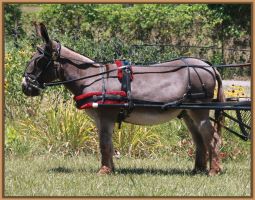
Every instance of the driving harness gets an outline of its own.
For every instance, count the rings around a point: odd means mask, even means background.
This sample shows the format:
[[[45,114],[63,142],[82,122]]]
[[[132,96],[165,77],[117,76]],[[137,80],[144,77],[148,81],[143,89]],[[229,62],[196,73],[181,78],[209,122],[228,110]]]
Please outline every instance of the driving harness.
[[[188,81],[187,90],[184,96],[179,100],[167,103],[163,102],[155,102],[140,100],[132,98],[131,84],[135,74],[132,69],[132,65],[128,61],[124,60],[114,60],[117,67],[117,77],[121,85],[121,91],[106,91],[104,79],[106,78],[102,75],[101,77],[102,83],[102,91],[98,92],[98,91],[82,94],[74,97],[75,102],[78,109],[94,109],[102,107],[107,108],[120,107],[120,111],[118,115],[117,121],[119,125],[119,129],[121,127],[121,123],[127,118],[134,108],[141,104],[148,105],[157,105],[157,106],[161,105],[161,110],[166,110],[172,106],[175,105],[181,104],[184,100],[198,98],[209,98],[206,87],[195,67],[192,67],[197,75],[201,85],[203,93],[196,93],[192,92],[192,89],[190,73],[190,67],[185,60],[186,56],[185,58],[178,58],[185,64],[181,68],[185,67],[188,71]],[[101,74],[105,68],[102,64],[101,69]],[[181,119],[181,113],[179,117]]]
[[[66,84],[80,80],[101,76],[90,84],[85,86],[88,87],[98,81],[102,81],[102,90],[100,91],[89,92],[74,97],[77,109],[86,109],[109,108],[120,108],[117,120],[120,128],[121,124],[129,115],[135,107],[150,107],[161,108],[162,110],[166,110],[174,106],[182,104],[185,100],[190,100],[195,98],[199,98],[203,99],[208,98],[213,98],[212,94],[208,94],[205,83],[202,80],[196,68],[201,68],[206,69],[202,67],[212,67],[212,68],[216,74],[215,68],[208,61],[202,60],[211,66],[204,66],[190,65],[185,61],[186,57],[177,58],[170,61],[181,60],[184,64],[176,69],[160,72],[152,72],[155,73],[169,73],[177,71],[181,69],[186,68],[188,72],[188,83],[186,92],[182,98],[178,100],[170,102],[158,102],[146,101],[132,98],[131,84],[134,79],[134,74],[141,74],[152,73],[150,72],[133,72],[130,62],[123,60],[115,60],[116,69],[106,70],[106,66],[99,62],[76,64],[71,60],[60,56],[61,45],[57,41],[57,49],[50,53],[38,46],[37,48],[39,55],[30,62],[37,62],[41,59],[47,59],[46,67],[41,71],[34,75],[33,72],[25,71],[24,76],[31,87],[34,87],[41,90],[48,86],[52,86]],[[93,66],[93,64],[99,64],[100,68],[100,73],[71,80],[50,82],[51,83],[42,83],[38,81],[39,76],[46,71],[54,62],[68,62],[80,68],[86,69]],[[121,84],[121,91],[107,91],[105,82],[106,76],[110,74],[108,73],[117,71],[117,76],[113,76],[112,78],[117,78]],[[190,74],[190,67],[194,70],[200,82],[203,91],[199,93],[192,91],[192,86]]]

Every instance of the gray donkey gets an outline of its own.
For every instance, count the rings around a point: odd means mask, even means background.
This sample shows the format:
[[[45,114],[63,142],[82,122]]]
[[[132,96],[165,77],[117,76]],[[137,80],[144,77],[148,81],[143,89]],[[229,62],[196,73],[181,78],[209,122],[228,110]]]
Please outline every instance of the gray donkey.
[[[37,34],[44,40],[44,44],[35,52],[25,71],[22,83],[22,91],[28,96],[35,96],[39,95],[44,83],[49,83],[57,79],[61,81],[67,81],[86,76],[88,78],[69,82],[64,82],[65,87],[71,91],[76,96],[89,92],[102,91],[102,86],[108,91],[121,91],[121,83],[116,77],[111,76],[116,74],[116,64],[101,65],[86,57],[65,47],[58,42],[50,39],[44,24],[40,23],[36,28]],[[218,92],[216,101],[223,102],[224,100],[221,77],[217,70],[210,66],[208,62],[193,58],[182,58],[163,63],[146,66],[133,66],[133,80],[130,85],[131,89],[131,98],[151,102],[173,102],[181,100],[184,102],[211,102],[213,99],[214,90],[217,81],[218,87]],[[222,119],[220,114],[215,111],[217,122],[213,126],[209,119],[209,110],[175,109],[167,109],[139,107],[132,110],[123,120],[128,123],[143,125],[152,125],[166,122],[178,116],[182,117],[192,135],[196,148],[195,166],[193,172],[208,172],[209,175],[216,175],[222,170],[220,164],[219,150],[221,143],[220,132]],[[100,140],[101,162],[101,167],[98,174],[108,174],[114,171],[112,135],[114,127],[121,109],[118,107],[100,107],[96,108],[85,109],[87,114],[94,119],[98,132]],[[102,68],[107,76],[101,81],[96,80],[95,74],[102,74]],[[207,161],[209,161],[209,172],[207,169]],[[204,96],[194,94],[204,94]]]

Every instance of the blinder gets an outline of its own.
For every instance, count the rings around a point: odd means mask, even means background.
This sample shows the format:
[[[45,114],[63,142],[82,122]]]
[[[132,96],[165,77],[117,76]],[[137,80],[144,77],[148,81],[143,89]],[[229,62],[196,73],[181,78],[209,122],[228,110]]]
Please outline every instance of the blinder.
[[[39,52],[39,55],[36,57],[28,64],[24,73],[24,77],[28,85],[39,90],[41,90],[45,88],[44,83],[43,83],[38,80],[43,73],[51,66],[51,64],[58,60],[60,56],[60,52],[61,46],[59,42],[58,41],[58,45],[57,49],[50,53],[48,52],[44,49],[40,47],[37,47],[37,51]],[[34,62],[34,67],[32,71],[28,71],[28,68],[31,62]],[[42,62],[40,65],[40,60],[41,62],[44,60],[44,58],[47,63],[45,67]],[[35,68],[40,69],[36,74],[35,72]]]

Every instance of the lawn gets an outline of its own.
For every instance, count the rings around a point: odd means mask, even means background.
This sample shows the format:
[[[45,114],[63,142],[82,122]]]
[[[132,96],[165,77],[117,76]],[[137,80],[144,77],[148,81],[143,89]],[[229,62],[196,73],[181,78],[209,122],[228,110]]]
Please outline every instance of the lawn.
[[[96,174],[100,164],[99,158],[92,156],[64,157],[48,155],[50,156],[39,156],[23,158],[19,157],[9,157],[5,159],[5,168],[4,191],[5,196],[251,196],[251,176],[250,159],[246,159],[242,161],[229,160],[223,163],[224,167],[224,171],[221,175],[213,177],[209,177],[205,175],[192,175],[191,170],[193,166],[193,160],[175,157],[168,158],[146,159],[137,159],[122,157],[115,161],[116,170],[115,174],[104,176],[100,176]]]

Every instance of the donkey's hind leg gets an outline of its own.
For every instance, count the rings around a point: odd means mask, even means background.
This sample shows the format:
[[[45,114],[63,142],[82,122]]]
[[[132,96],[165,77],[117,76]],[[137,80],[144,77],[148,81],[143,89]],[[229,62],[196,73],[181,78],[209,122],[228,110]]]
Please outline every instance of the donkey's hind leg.
[[[193,168],[193,173],[207,172],[207,149],[204,143],[202,136],[199,132],[198,128],[195,124],[195,123],[189,115],[185,112],[183,115],[183,119],[187,127],[191,133],[193,140],[196,146],[195,163],[194,170]]]
[[[203,138],[203,142],[208,151],[209,155],[209,165],[210,163],[209,175],[215,175],[219,173],[222,169],[220,165],[219,150],[221,144],[221,140],[220,135],[217,130],[211,123],[211,122],[209,118],[209,110],[190,110],[189,112],[188,110],[188,115],[193,119],[194,123],[196,126],[198,131],[202,137]]]

